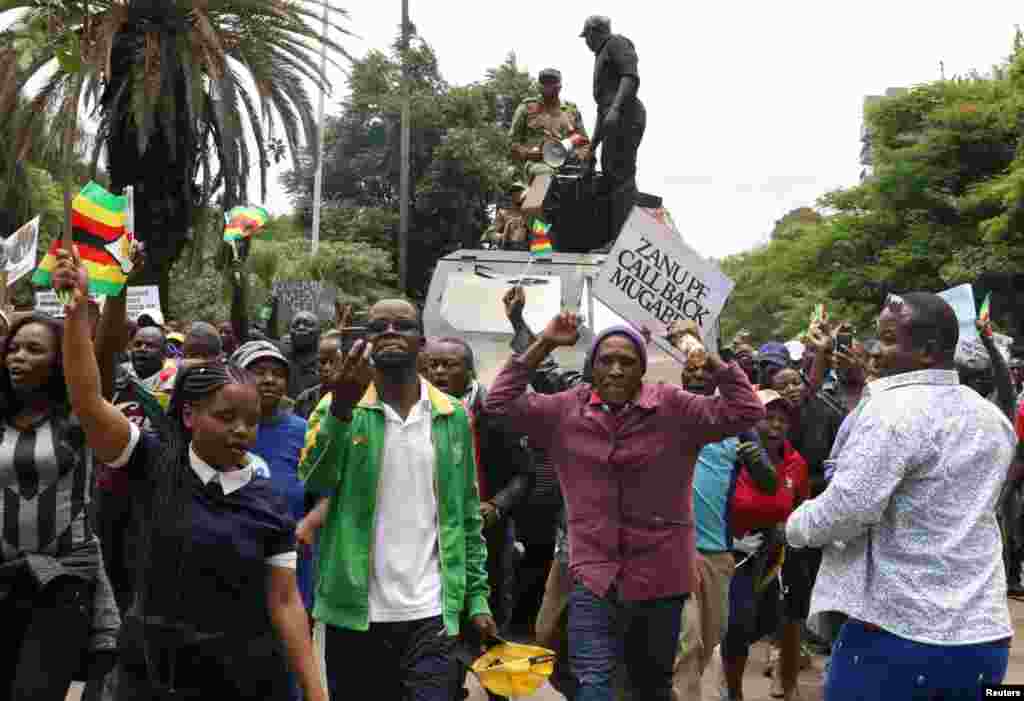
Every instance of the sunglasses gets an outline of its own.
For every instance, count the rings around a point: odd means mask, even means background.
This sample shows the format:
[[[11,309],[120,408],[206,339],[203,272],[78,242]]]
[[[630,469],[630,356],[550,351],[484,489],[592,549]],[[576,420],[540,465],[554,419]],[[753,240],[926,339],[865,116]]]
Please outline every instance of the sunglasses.
[[[419,322],[415,320],[409,319],[387,320],[389,319],[375,319],[368,322],[365,327],[369,335],[379,335],[385,333],[391,329],[400,334],[411,334],[419,331],[420,327]]]

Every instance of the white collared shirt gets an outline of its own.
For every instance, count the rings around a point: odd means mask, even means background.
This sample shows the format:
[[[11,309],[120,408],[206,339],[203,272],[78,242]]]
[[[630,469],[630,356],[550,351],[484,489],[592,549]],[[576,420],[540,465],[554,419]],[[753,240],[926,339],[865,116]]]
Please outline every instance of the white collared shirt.
[[[265,462],[255,454],[247,453],[247,466],[234,471],[221,471],[212,467],[196,453],[191,443],[189,449],[190,466],[204,486],[213,481],[219,482],[225,495],[230,495],[248,484],[256,477],[261,468],[266,469]],[[130,424],[130,439],[121,457],[109,464],[111,468],[118,469],[127,465],[139,442],[141,435],[140,429],[135,424]],[[291,551],[266,558],[265,562],[269,565],[293,570],[297,568],[297,551]]]
[[[442,581],[440,565],[437,497],[434,486],[435,458],[432,442],[432,420],[431,405],[426,383],[420,380],[420,398],[404,421],[393,409],[382,402],[378,405],[385,415],[385,430],[378,486],[374,536],[369,587],[369,613],[371,622],[392,622],[416,620],[442,614]]]

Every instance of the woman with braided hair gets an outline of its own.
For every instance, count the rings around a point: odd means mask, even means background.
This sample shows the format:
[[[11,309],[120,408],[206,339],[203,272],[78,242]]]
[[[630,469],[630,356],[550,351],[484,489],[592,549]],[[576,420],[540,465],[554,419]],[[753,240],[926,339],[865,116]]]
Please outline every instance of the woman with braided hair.
[[[306,613],[296,585],[295,523],[267,480],[254,478],[255,457],[250,452],[260,419],[260,396],[251,377],[242,370],[221,363],[187,364],[179,371],[167,416],[154,433],[142,432],[101,396],[99,375],[86,322],[87,275],[76,255],[61,250],[54,276],[55,286],[70,291],[63,348],[69,399],[97,459],[128,473],[139,514],[140,542],[135,600],[121,629],[118,698],[125,700],[215,698],[227,701],[288,698],[287,662],[291,664],[308,701],[327,699],[314,659]]]

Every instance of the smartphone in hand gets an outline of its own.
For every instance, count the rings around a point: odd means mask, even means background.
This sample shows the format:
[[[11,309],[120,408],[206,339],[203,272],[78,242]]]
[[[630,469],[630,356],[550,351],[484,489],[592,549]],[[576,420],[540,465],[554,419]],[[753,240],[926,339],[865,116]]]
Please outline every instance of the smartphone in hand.
[[[851,333],[842,332],[836,335],[836,351],[841,353],[848,354],[852,348],[853,338]]]

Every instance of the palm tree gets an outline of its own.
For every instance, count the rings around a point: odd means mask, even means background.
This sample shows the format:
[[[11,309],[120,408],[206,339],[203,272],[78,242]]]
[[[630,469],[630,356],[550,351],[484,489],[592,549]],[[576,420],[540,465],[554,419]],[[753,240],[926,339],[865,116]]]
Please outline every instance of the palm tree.
[[[14,18],[0,34],[0,133],[8,135],[7,161],[20,161],[35,148],[40,134],[61,135],[47,140],[69,160],[75,146],[79,111],[88,109],[100,119],[91,158],[93,170],[104,150],[111,188],[117,193],[130,184],[136,188],[136,230],[148,249],[146,281],[159,284],[166,304],[168,272],[190,237],[194,216],[219,192],[225,209],[246,200],[251,175],[258,171],[261,199],[266,199],[269,160],[287,147],[295,159],[303,143],[316,144],[316,125],[307,85],[319,88],[326,82],[318,61],[321,42],[327,45],[331,62],[346,54],[341,46],[321,35],[319,28],[324,3],[336,18],[347,14],[326,0],[0,0],[0,19]],[[38,121],[50,118],[50,130],[39,129]],[[333,22],[332,29],[347,35],[345,28]],[[195,226],[196,236],[206,227]]]

